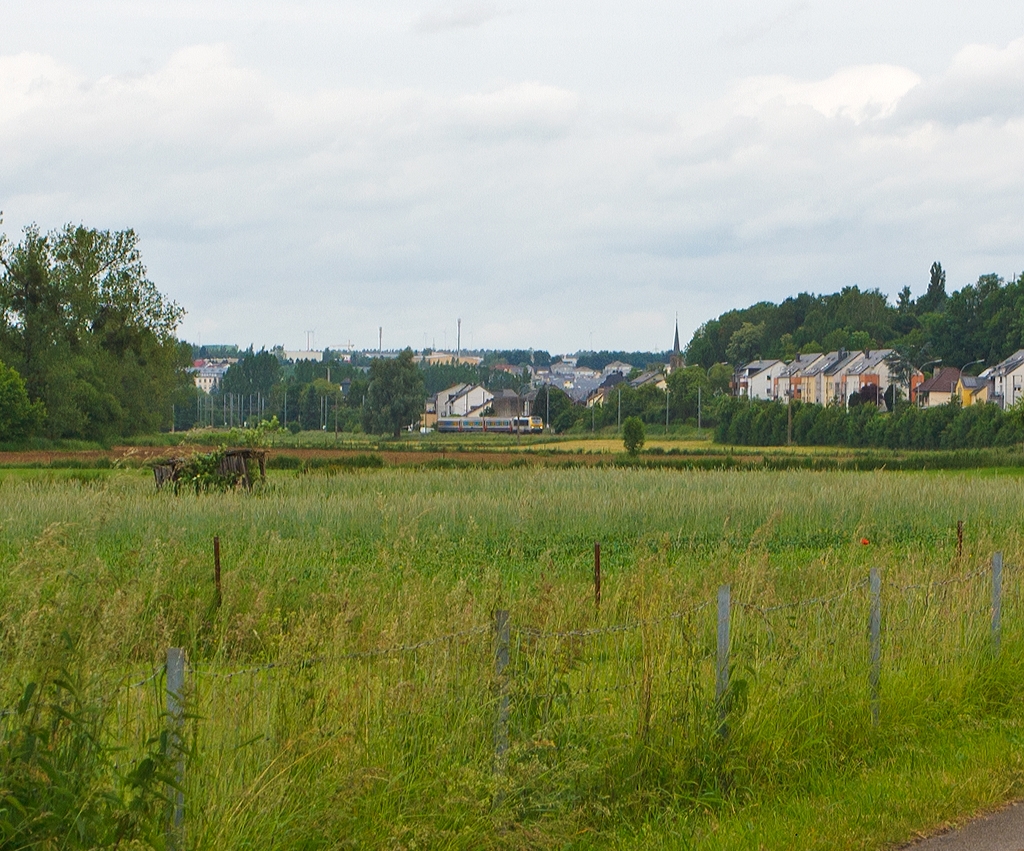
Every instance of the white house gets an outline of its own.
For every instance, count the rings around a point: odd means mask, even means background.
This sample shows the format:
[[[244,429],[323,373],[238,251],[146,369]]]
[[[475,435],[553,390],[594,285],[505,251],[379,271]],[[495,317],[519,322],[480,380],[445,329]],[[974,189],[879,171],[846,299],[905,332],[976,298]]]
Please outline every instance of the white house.
[[[1000,405],[1004,410],[1014,405],[1024,394],[1024,348],[1015,352],[1008,358],[996,365],[982,372],[979,377],[993,380],[993,401]]]
[[[480,385],[457,384],[438,393],[428,404],[427,410],[430,414],[431,401],[437,417],[454,417],[479,416],[488,405],[494,397],[492,393]]]
[[[771,360],[759,360],[753,361],[738,369],[734,377],[737,395],[755,399],[772,400],[776,398],[775,394],[776,380],[786,365],[781,360],[773,359]]]
[[[195,361],[193,367],[189,370],[192,374],[196,387],[208,394],[218,390],[225,374],[231,365],[237,362],[238,358],[226,358],[224,359],[201,359]]]

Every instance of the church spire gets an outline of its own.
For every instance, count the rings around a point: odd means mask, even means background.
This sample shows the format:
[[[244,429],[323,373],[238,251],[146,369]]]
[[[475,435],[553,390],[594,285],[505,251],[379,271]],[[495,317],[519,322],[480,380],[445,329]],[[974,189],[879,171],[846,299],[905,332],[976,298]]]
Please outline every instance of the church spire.
[[[678,323],[678,312],[675,319],[675,333],[673,351],[670,360],[668,370],[670,372],[680,368],[684,365],[680,347]]]

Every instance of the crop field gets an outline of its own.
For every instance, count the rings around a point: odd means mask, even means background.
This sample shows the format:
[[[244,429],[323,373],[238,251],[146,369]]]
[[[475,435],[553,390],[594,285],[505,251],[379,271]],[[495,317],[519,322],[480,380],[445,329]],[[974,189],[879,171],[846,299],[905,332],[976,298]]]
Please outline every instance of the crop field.
[[[388,467],[339,473],[276,471],[255,493],[157,493],[150,473],[121,469],[0,470],[0,638],[2,642],[0,846],[6,847],[163,847],[166,840],[189,849],[446,848],[886,848],[1024,792],[1024,582],[1024,477],[1003,471],[902,473],[536,467],[444,470]],[[729,688],[716,695],[716,594],[723,583],[732,588]],[[166,711],[167,648],[183,648],[187,662],[181,727]],[[869,569],[881,572],[881,661],[876,703],[869,643]],[[990,563],[996,550],[1004,555],[1001,631],[993,635]],[[179,785],[185,817],[180,828],[166,827],[176,791]],[[221,592],[214,587],[214,536],[220,538]],[[594,583],[594,543],[601,551],[600,601]]]

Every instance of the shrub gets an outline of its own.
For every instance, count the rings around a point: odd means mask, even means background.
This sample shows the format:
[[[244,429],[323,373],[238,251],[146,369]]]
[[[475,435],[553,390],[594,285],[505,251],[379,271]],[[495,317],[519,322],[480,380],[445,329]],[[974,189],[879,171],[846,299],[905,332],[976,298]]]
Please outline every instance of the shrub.
[[[626,419],[623,424],[623,442],[626,450],[631,456],[636,456],[643,447],[645,440],[645,431],[643,422],[639,417],[631,416]]]

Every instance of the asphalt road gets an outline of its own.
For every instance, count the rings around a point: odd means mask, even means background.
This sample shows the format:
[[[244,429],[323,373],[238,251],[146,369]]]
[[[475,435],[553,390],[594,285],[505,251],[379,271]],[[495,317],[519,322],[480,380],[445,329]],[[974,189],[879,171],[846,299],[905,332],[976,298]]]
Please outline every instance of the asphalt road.
[[[1024,802],[1017,802],[1002,810],[974,821],[959,830],[947,832],[904,847],[903,851],[1024,851]]]

